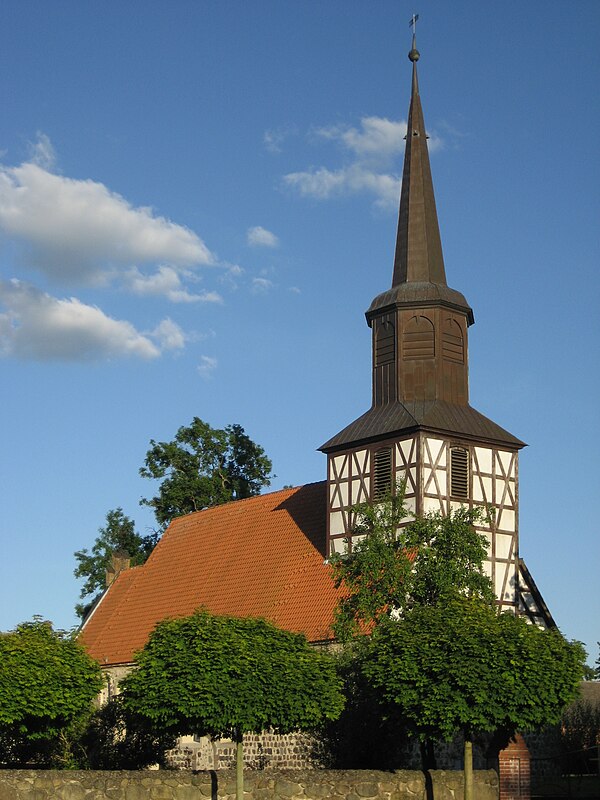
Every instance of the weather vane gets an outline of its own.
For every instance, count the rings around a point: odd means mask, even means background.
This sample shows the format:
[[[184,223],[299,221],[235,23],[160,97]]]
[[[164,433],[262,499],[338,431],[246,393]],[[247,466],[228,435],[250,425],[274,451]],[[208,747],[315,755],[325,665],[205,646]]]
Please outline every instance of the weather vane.
[[[412,29],[413,34],[412,37],[412,47],[408,57],[414,64],[419,58],[419,53],[416,47],[416,23],[419,18],[419,14],[413,14],[411,19],[409,25]]]

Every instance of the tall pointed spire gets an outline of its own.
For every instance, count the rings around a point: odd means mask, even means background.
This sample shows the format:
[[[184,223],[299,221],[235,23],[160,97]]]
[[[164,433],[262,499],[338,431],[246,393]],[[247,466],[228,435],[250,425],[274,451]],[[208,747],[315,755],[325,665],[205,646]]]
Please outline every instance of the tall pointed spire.
[[[375,315],[390,307],[413,307],[438,303],[466,314],[467,324],[472,325],[474,321],[473,312],[463,294],[449,287],[447,283],[427,144],[427,138],[419,91],[416,63],[419,59],[414,30],[417,15],[412,19],[413,31],[412,47],[408,55],[412,65],[412,86],[408,120],[392,284],[391,288],[375,297],[366,313],[367,321],[370,326]]]
[[[412,48],[408,56],[413,65],[411,98],[407,126],[406,145],[392,286],[411,281],[446,285],[446,280],[440,235],[427,144],[427,139],[419,92],[417,73],[417,62],[420,56],[416,46],[416,37],[413,31]]]

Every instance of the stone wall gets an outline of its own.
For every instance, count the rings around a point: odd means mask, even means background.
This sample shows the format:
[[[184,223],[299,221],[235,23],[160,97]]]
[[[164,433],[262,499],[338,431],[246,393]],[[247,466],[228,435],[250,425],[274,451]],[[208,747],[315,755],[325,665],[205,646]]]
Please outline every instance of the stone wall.
[[[182,771],[118,771],[112,772],[70,771],[0,770],[0,800],[235,800],[235,775],[232,771],[195,773]],[[425,777],[421,772],[405,771],[383,772],[369,771],[297,770],[277,771],[248,771],[245,776],[245,788],[252,800],[367,800],[426,800]],[[439,771],[431,772],[434,800],[459,800],[462,796],[462,774]],[[498,800],[498,780],[495,771],[475,772],[475,796],[480,800]]]
[[[464,793],[464,780],[463,773],[459,771],[431,770],[429,774],[431,781],[434,800],[462,800]],[[497,773],[493,770],[474,771],[474,797],[478,800],[498,800],[499,794],[499,782]]]
[[[252,770],[275,769],[309,769],[322,766],[317,755],[320,748],[319,741],[309,734],[293,733],[285,735],[265,732],[259,734],[244,734],[244,764],[246,769]],[[182,736],[179,740],[176,748],[167,752],[167,762],[173,769],[202,770],[225,770],[235,768],[236,752],[235,743],[227,739],[213,740],[208,737]]]

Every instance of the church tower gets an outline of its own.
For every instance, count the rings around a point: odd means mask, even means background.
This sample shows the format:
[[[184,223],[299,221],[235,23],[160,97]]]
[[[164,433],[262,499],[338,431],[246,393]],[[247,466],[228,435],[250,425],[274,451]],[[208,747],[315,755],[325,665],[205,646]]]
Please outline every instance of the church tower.
[[[372,333],[372,408],[320,447],[328,455],[328,553],[352,551],[352,506],[367,501],[374,502],[401,481],[406,481],[406,505],[415,515],[437,510],[445,514],[461,506],[486,506],[492,510],[490,521],[479,528],[488,540],[487,568],[501,607],[514,608],[519,604],[518,507],[518,452],[525,444],[469,405],[468,364],[468,330],[475,318],[465,296],[447,285],[417,74],[418,53],[414,36],[409,58],[412,63],[412,80],[392,285],[373,300],[365,316]]]

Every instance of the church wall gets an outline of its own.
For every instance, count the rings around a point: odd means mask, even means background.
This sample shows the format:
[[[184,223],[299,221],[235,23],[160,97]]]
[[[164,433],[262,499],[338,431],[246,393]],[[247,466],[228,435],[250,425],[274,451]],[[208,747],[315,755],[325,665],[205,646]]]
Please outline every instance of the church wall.
[[[490,512],[490,520],[482,520],[477,529],[487,538],[488,556],[484,566],[493,583],[495,592],[503,607],[514,608],[517,601],[518,526],[518,452],[452,438],[420,432],[404,438],[385,440],[344,453],[330,455],[328,460],[329,522],[329,553],[347,553],[358,539],[350,535],[353,523],[351,510],[353,505],[369,501],[374,494],[374,458],[378,450],[389,446],[392,450],[391,481],[394,486],[406,479],[406,505],[412,513],[420,514],[440,512],[445,515],[463,506],[484,508]],[[453,448],[466,451],[465,491],[462,496],[453,493],[451,470],[451,452]],[[405,525],[413,518],[407,517]]]
[[[329,510],[328,527],[329,555],[336,553],[342,554],[348,552],[349,534],[353,525],[351,509],[357,504],[369,502],[373,494],[373,472],[374,454],[379,450],[387,447],[391,448],[391,457],[392,485],[407,479],[405,496],[407,508],[413,512],[417,511],[417,499],[419,492],[418,457],[418,440],[416,436],[410,436],[401,440],[393,439],[380,441],[375,445],[368,446],[344,453],[330,455],[328,459],[328,478]]]

